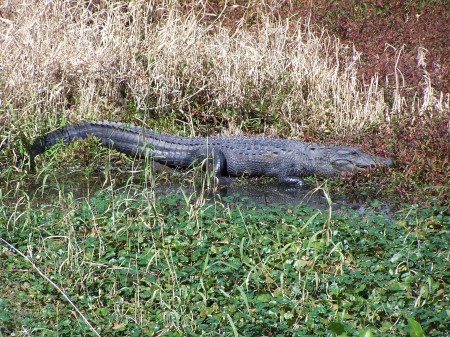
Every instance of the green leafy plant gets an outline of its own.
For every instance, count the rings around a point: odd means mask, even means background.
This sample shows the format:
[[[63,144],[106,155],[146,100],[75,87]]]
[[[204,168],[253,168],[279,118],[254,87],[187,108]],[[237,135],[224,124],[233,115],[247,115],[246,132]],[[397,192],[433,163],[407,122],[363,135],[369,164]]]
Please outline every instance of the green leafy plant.
[[[119,189],[105,189],[87,198],[77,199],[69,197],[55,198],[44,206],[35,207],[24,200],[7,205],[5,198],[0,208],[1,268],[0,282],[7,291],[2,295],[0,304],[6,311],[0,317],[2,334],[20,333],[25,325],[31,329],[44,329],[66,335],[70,331],[84,334],[93,329],[101,335],[211,335],[219,332],[226,335],[257,335],[284,334],[325,336],[331,334],[338,336],[389,334],[402,336],[426,332],[428,336],[440,336],[449,317],[445,305],[450,286],[446,281],[449,272],[447,251],[443,248],[450,238],[447,228],[448,217],[437,218],[444,226],[427,225],[429,215],[442,211],[440,206],[407,208],[391,216],[367,209],[365,214],[325,212],[303,206],[295,208],[232,206],[191,196],[160,195],[155,199],[151,189],[136,190],[134,185]],[[408,321],[412,317],[420,317],[421,324]],[[85,317],[92,327],[88,326],[81,317]],[[324,228],[331,233],[324,237]]]
[[[418,322],[412,318],[408,318],[408,324],[410,337],[425,337],[425,335],[422,329],[422,328]]]

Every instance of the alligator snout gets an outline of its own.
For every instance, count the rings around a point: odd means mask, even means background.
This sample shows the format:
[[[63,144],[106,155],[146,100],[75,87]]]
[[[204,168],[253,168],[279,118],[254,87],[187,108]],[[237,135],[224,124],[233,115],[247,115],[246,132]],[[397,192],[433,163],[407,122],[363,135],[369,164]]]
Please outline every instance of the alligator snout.
[[[392,166],[393,164],[393,160],[390,158],[379,157],[375,156],[374,158],[373,156],[374,164],[375,165],[383,164],[387,166]]]

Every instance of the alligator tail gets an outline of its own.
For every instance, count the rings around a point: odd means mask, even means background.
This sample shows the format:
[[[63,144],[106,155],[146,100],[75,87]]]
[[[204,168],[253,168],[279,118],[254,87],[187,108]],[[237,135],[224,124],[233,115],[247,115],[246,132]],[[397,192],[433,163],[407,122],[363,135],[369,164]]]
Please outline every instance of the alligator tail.
[[[100,139],[103,146],[112,148],[129,155],[138,155],[139,145],[142,144],[143,132],[141,128],[137,127],[129,127],[122,123],[102,122],[80,122],[82,123],[64,126],[48,133],[36,139],[30,149],[30,160],[33,163],[36,156],[44,152],[51,147],[61,141],[66,145],[76,139],[84,139],[91,135]]]

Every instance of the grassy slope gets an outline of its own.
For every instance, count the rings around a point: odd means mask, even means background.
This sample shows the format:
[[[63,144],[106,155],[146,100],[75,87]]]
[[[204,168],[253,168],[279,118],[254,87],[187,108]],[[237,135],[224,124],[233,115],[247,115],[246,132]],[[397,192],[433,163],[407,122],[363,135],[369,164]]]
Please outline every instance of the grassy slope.
[[[10,168],[17,164],[19,172],[22,135],[28,139],[67,122],[88,118],[117,120],[139,123],[184,135],[203,134],[261,134],[300,138],[309,141],[358,145],[368,152],[393,157],[397,166],[391,173],[382,172],[374,179],[372,173],[355,176],[345,184],[379,182],[380,189],[395,191],[400,199],[424,202],[430,196],[448,200],[449,158],[450,148],[448,91],[445,73],[445,52],[440,31],[447,14],[442,3],[384,6],[375,3],[349,4],[349,10],[317,1],[313,7],[294,1],[278,3],[264,2],[244,6],[239,2],[208,2],[193,9],[189,5],[98,2],[88,8],[83,1],[44,3],[30,1],[30,6],[20,6],[11,1],[0,8],[2,28],[9,33],[2,36],[2,49],[10,51],[0,56],[2,67],[0,124],[3,167]],[[340,41],[312,27],[317,23],[341,37]],[[295,20],[311,12],[311,25]],[[355,50],[340,42],[355,43]],[[379,34],[382,26],[391,33]],[[375,69],[380,71],[378,77],[371,78]]]

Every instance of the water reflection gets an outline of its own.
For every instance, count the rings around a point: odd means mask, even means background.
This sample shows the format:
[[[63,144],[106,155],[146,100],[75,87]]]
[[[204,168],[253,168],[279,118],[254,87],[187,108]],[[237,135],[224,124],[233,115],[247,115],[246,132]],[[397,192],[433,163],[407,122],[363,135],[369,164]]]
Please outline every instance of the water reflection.
[[[202,198],[207,202],[219,202],[232,206],[245,206],[258,207],[264,205],[277,205],[281,207],[295,207],[301,204],[323,210],[330,210],[330,204],[333,211],[353,209],[363,213],[369,199],[373,197],[357,193],[345,194],[326,193],[320,188],[310,188],[300,189],[281,185],[277,182],[251,178],[239,180],[232,180],[214,187],[206,188],[202,182],[195,182],[183,181],[183,179],[145,180],[138,175],[132,175],[128,172],[115,175],[114,178],[107,178],[101,173],[92,174],[88,176],[80,172],[73,172],[66,174],[55,174],[45,177],[30,177],[28,181],[4,184],[0,184],[0,190],[3,202],[14,204],[20,198],[27,197],[34,207],[53,203],[59,198],[89,198],[99,191],[104,190],[116,193],[122,193],[130,197],[140,198],[144,195],[148,197],[173,194],[195,197],[190,199]],[[390,208],[387,203],[379,204],[378,210],[390,214]]]

